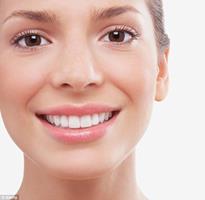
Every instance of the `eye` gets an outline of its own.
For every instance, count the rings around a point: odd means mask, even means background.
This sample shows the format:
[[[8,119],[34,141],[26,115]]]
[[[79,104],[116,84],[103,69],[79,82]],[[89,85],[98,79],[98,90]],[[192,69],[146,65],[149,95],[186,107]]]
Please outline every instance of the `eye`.
[[[19,46],[26,47],[40,46],[45,45],[50,43],[47,40],[41,36],[37,35],[27,35],[29,36],[25,36],[20,39],[19,40],[18,42]]]
[[[116,42],[125,42],[129,41],[132,37],[129,33],[126,33],[122,31],[112,31],[114,32],[110,32],[107,36],[106,39],[107,41]]]
[[[124,26],[122,27],[117,27],[113,30],[109,31],[104,37],[103,41],[107,42],[118,43],[129,43],[136,39],[138,39],[139,35],[138,33],[130,28]]]
[[[51,43],[49,40],[44,37],[39,33],[34,33],[31,31],[28,31],[20,33],[16,36],[15,36],[11,43],[17,47],[26,49],[39,47],[47,45]]]

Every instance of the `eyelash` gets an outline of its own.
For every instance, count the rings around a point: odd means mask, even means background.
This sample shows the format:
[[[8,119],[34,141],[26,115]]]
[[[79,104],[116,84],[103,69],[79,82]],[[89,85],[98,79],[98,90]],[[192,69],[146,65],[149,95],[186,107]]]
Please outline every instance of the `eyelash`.
[[[17,34],[17,35],[12,38],[11,43],[15,47],[22,49],[29,50],[36,50],[43,47],[47,45],[39,45],[32,47],[23,47],[18,44],[18,42],[26,37],[36,35],[41,37],[41,39],[43,38],[50,43],[53,43],[50,40],[43,36],[43,34],[39,32],[41,31],[35,30],[28,30],[21,32]],[[138,40],[140,36],[140,34],[136,31],[130,27],[129,27],[125,25],[120,25],[122,26],[116,26],[109,31],[100,38],[103,38],[111,33],[116,32],[124,32],[130,35],[131,37],[131,39],[129,41],[125,42],[111,42],[109,43],[114,43],[114,45],[121,45],[122,47],[122,44],[129,44],[133,42],[133,40]]]
[[[32,47],[23,47],[18,44],[18,42],[28,36],[34,36],[32,35],[40,36],[40,37],[45,39],[46,40],[50,43],[52,42],[44,36],[43,35],[41,32],[42,31],[34,30],[27,30],[19,33],[11,39],[11,44],[15,46],[14,47],[27,50],[27,49],[31,50],[35,50],[44,47],[42,46],[47,46],[45,45],[40,45]]]
[[[131,44],[129,43],[133,42],[133,40],[138,40],[140,36],[141,36],[139,32],[138,32],[132,28],[125,25],[121,25],[123,26],[117,26],[113,29],[109,30],[111,31],[106,32],[106,34],[102,36],[105,37],[107,35],[108,35],[113,32],[123,32],[128,33],[131,37],[131,39],[127,42],[110,42],[115,44],[113,45]]]

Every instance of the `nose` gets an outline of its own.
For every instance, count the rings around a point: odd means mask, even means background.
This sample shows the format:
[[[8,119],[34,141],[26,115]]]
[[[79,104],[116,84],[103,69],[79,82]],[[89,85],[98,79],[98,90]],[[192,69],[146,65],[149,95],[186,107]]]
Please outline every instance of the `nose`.
[[[82,52],[77,52],[75,53],[73,52],[69,54],[61,54],[60,58],[56,59],[59,61],[53,72],[52,72],[50,80],[53,87],[58,88],[64,88],[77,92],[81,92],[88,88],[93,87],[99,87],[104,81],[103,74],[97,68],[92,60],[90,53],[84,51],[84,52],[80,51]]]

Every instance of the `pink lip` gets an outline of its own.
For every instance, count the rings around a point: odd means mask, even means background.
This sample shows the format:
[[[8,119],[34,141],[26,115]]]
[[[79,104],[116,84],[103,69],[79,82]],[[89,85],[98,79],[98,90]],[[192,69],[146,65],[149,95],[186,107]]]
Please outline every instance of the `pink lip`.
[[[46,129],[46,131],[50,136],[58,141],[65,142],[71,144],[90,142],[97,140],[105,136],[108,131],[108,128],[112,126],[114,123],[118,115],[120,110],[112,107],[102,105],[98,105],[88,104],[87,105],[79,107],[73,106],[62,106],[54,108],[50,108],[39,111],[37,115],[76,115],[80,116],[82,115],[98,113],[105,112],[117,111],[118,112],[114,112],[114,116],[110,119],[109,120],[94,126],[87,128],[80,128],[76,129],[66,128],[57,127],[49,123],[44,119],[40,117],[38,117],[38,118]]]
[[[120,109],[118,108],[105,105],[89,104],[85,104],[87,105],[79,106],[74,106],[66,105],[55,107],[53,107],[42,109],[36,112],[38,116],[39,115],[75,115],[79,116],[86,115],[90,115],[96,113],[106,112],[119,111]]]

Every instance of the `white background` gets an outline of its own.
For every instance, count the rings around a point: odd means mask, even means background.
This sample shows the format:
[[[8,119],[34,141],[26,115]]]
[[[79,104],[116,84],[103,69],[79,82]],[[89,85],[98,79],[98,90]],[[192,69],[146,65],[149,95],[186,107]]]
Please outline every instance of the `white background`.
[[[205,105],[205,69],[205,25],[204,21],[205,17],[205,8],[203,0],[165,0],[164,5],[165,11],[166,29],[171,39],[171,48],[169,61],[170,81],[170,88],[168,97],[164,102],[156,103],[154,109],[150,124],[145,135],[137,146],[137,175],[139,184],[145,194],[152,200],[205,200],[205,136],[204,138],[205,130]],[[15,194],[21,182],[23,173],[23,159],[22,154],[7,134],[2,122],[0,122],[0,194]]]

